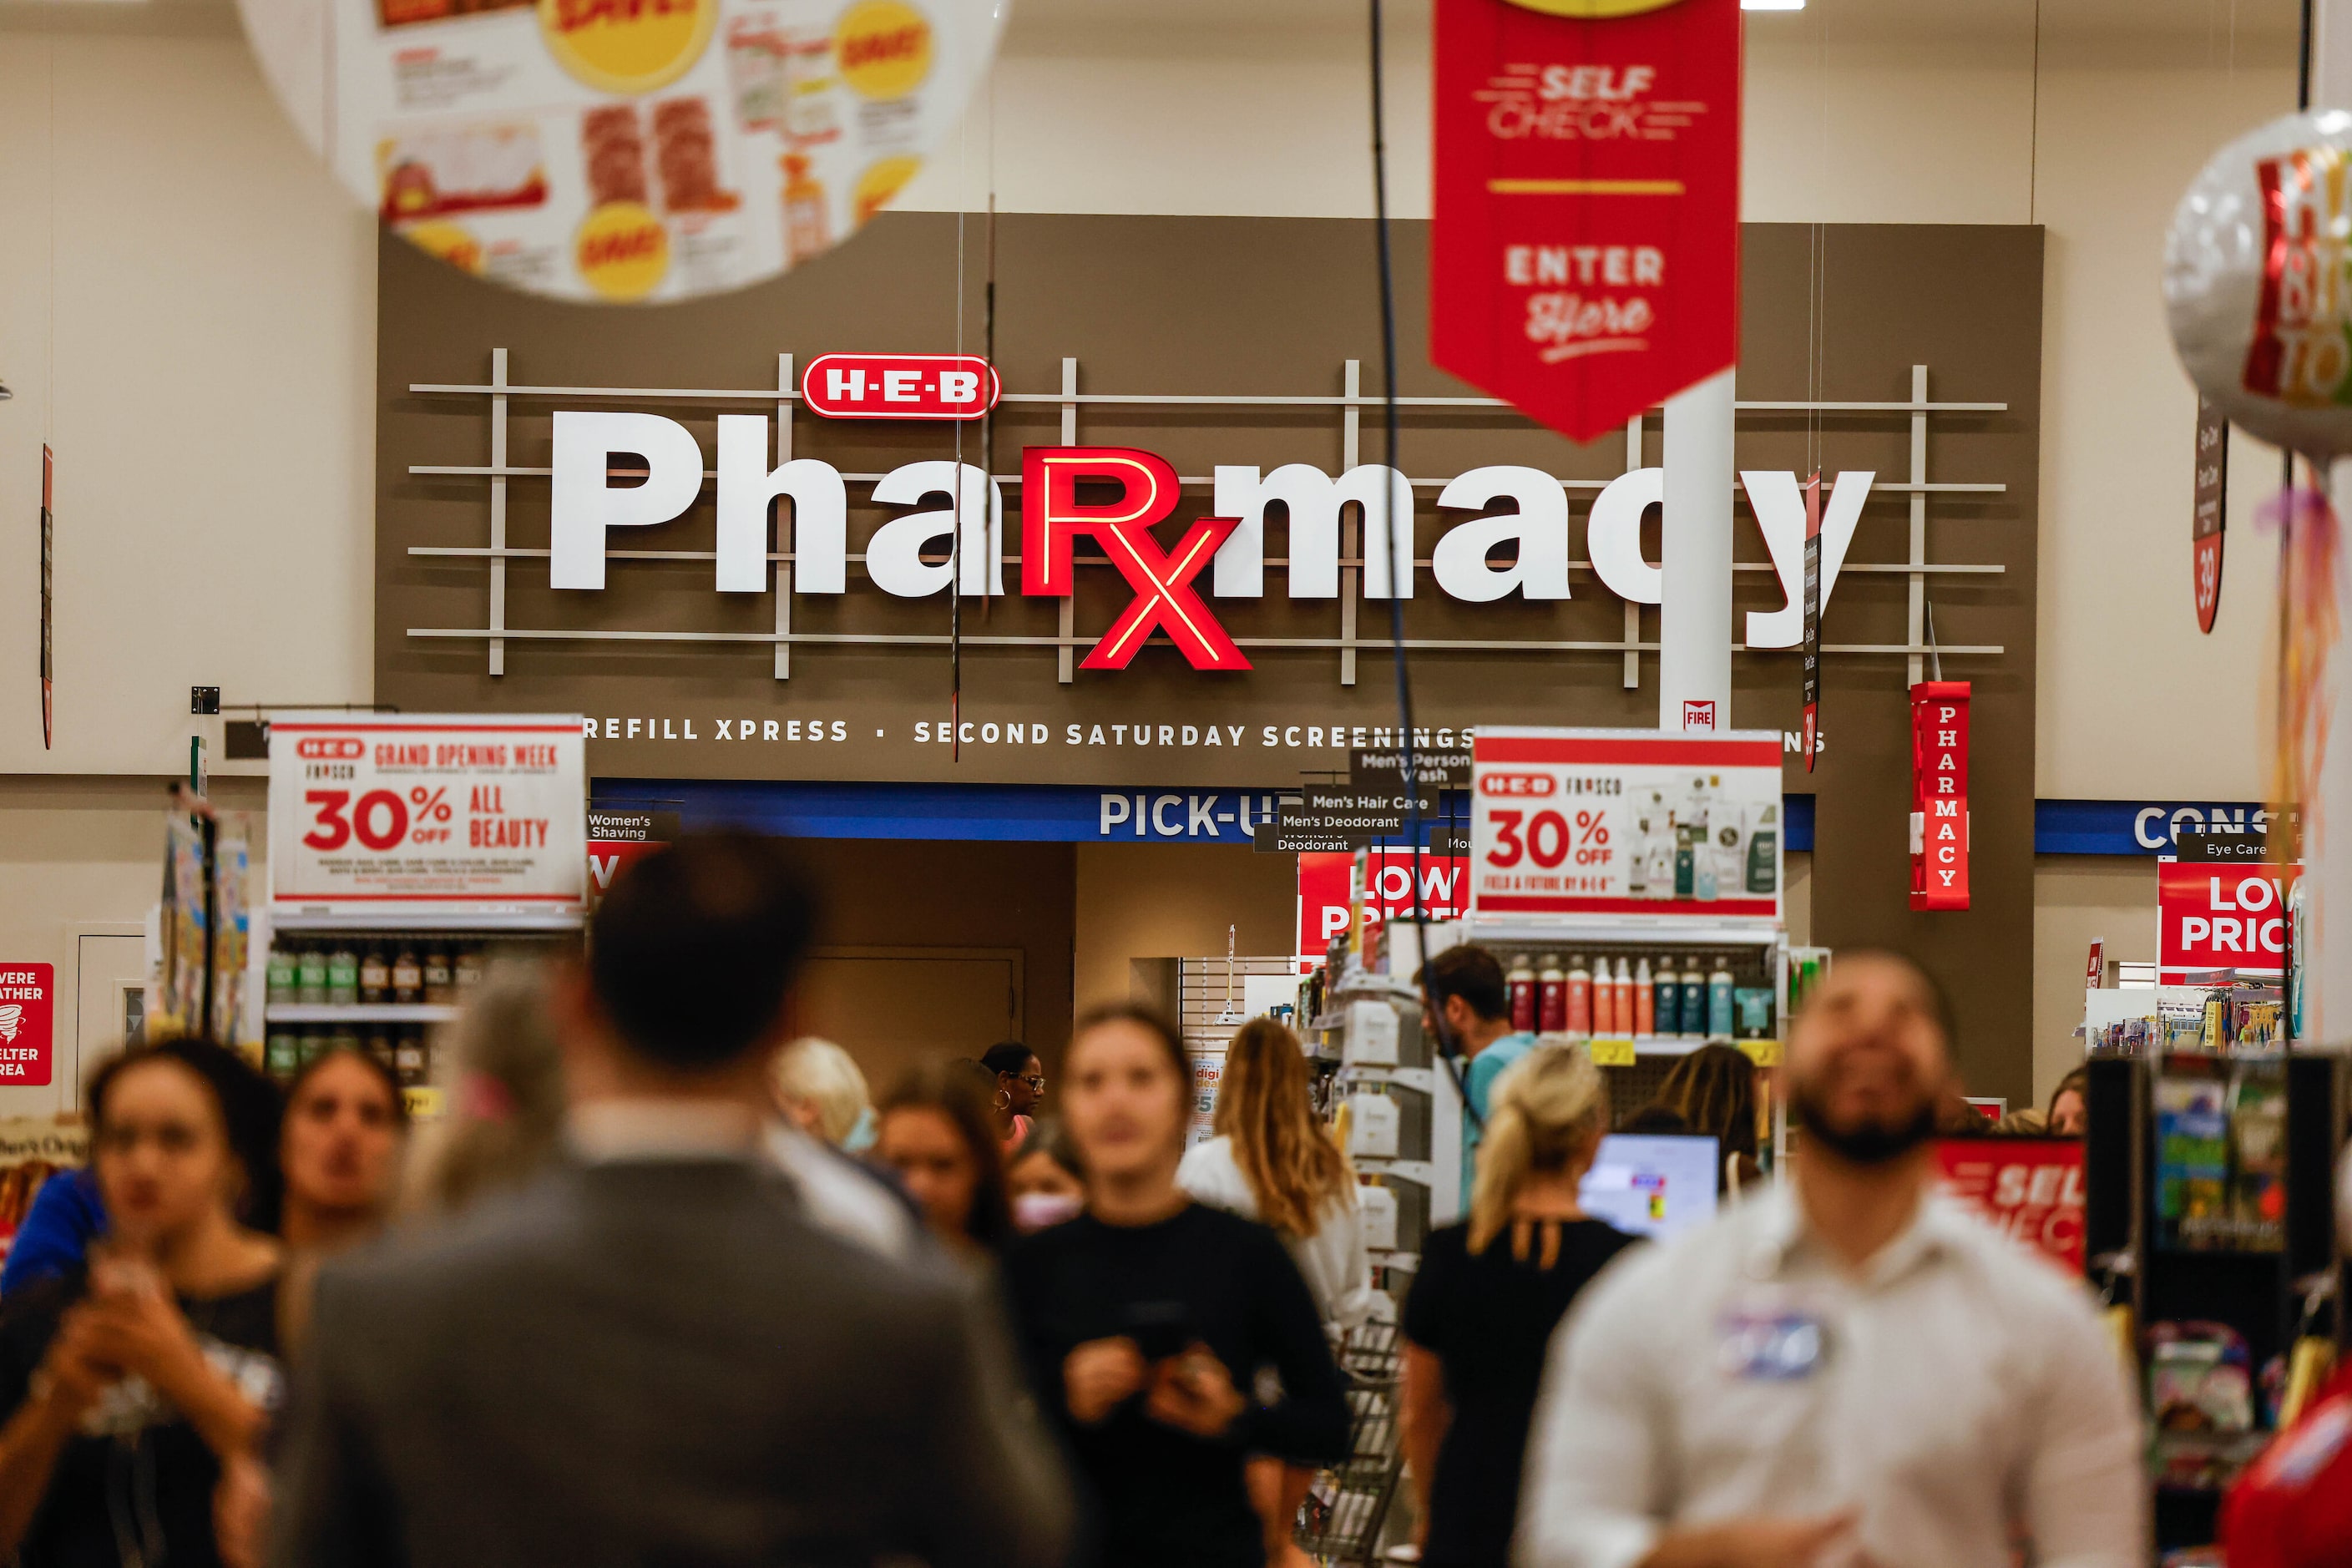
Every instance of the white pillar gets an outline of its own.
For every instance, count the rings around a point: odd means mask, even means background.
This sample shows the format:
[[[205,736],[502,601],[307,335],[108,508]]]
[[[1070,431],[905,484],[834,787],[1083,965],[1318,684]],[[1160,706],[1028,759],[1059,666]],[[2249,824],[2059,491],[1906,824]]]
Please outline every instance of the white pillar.
[[[1732,531],[1735,370],[1727,370],[1667,400],[1664,410],[1662,554],[1663,593],[1660,619],[1660,728],[1670,731],[1729,729],[1730,658],[1733,626]]]

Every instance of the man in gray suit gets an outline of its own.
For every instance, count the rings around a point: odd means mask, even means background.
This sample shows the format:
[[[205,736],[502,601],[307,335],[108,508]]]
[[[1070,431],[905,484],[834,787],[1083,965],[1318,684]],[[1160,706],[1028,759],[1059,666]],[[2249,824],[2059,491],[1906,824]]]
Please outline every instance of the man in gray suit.
[[[812,937],[814,899],[782,844],[731,833],[689,837],[637,863],[618,879],[594,919],[586,971],[562,1007],[571,1096],[570,1159],[510,1198],[493,1199],[446,1227],[322,1271],[284,1449],[271,1557],[282,1568],[367,1563],[438,1568],[863,1564],[911,1556],[939,1568],[1049,1568],[1068,1545],[1071,1509],[1055,1453],[1033,1424],[996,1312],[934,1247],[897,1259],[811,1222],[798,1184],[761,1153],[772,1055],[793,1034],[789,982]]]

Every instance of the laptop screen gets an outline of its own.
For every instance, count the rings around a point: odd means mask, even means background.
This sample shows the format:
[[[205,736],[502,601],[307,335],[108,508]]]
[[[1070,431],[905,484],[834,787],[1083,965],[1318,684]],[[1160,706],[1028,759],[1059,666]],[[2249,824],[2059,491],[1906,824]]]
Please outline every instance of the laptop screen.
[[[1717,1140],[1710,1137],[1612,1134],[1603,1137],[1596,1158],[1580,1187],[1580,1201],[1589,1214],[1631,1234],[1663,1240],[1710,1217],[1717,1209],[1721,1169]]]

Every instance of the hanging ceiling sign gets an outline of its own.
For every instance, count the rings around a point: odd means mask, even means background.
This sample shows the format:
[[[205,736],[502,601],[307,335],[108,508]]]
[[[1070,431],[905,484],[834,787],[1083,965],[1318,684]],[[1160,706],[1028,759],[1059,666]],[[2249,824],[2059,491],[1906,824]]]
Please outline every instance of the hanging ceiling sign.
[[[2216,616],[2221,584],[2226,510],[2228,418],[2215,404],[2200,395],[2198,405],[2192,517],[2192,569],[2195,603],[2200,632],[2210,634]]]
[[[1579,441],[1591,441],[1735,362],[1738,352],[1740,22],[1738,0],[1438,0],[1435,16],[1435,166],[1431,288],[1433,362]]]
[[[594,302],[668,301],[772,279],[846,239],[900,192],[961,114],[992,54],[1002,9],[980,0],[239,0],[246,30],[283,106],[342,184],[392,231],[453,267],[533,293]]]
[[[1970,683],[1963,681],[1925,681],[1911,688],[1914,794],[1910,820],[1911,864],[1910,907],[1916,910],[1964,910],[1969,908],[1969,767]]]

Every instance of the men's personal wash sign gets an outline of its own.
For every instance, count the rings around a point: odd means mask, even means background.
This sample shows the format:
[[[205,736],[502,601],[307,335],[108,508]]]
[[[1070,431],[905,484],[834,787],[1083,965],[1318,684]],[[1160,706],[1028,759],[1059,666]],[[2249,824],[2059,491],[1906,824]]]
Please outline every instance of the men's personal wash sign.
[[[1968,771],[1969,759],[1969,682],[1927,681],[1911,687],[1914,789],[1910,830],[1911,871],[1910,907],[1916,910],[1964,910],[1969,908]]]

